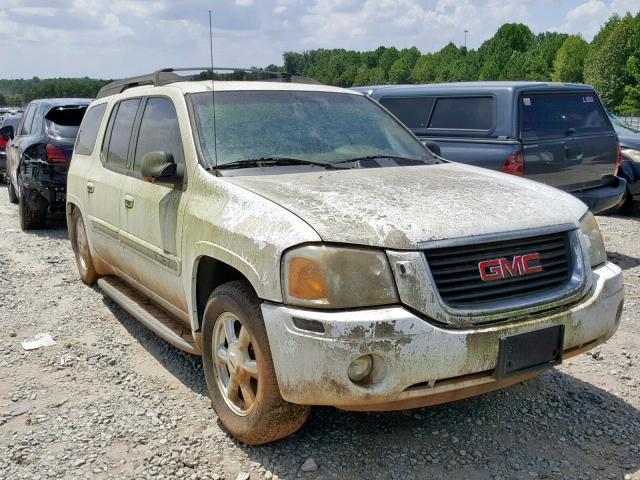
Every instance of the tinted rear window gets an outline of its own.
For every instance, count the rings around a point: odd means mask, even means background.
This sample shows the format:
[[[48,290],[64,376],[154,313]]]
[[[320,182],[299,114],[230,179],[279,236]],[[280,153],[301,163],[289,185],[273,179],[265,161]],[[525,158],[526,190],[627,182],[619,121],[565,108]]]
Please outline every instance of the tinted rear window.
[[[52,109],[46,114],[45,119],[46,128],[49,135],[55,138],[73,139],[77,136],[79,128],[86,110],[86,106],[80,107],[56,107]]]
[[[90,108],[85,115],[82,122],[75,146],[75,152],[84,155],[90,155],[93,151],[98,133],[106,108],[107,104],[104,103]]]
[[[433,128],[457,130],[491,130],[493,126],[493,97],[460,97],[458,98],[438,98],[429,124],[429,128]]]
[[[380,99],[380,103],[390,111],[402,122],[410,129],[425,129],[427,126],[428,119],[435,100],[435,97],[415,97],[411,98],[388,97]]]
[[[521,99],[521,133],[523,138],[553,137],[558,136],[562,137],[573,134],[594,133],[612,130],[605,113],[594,93],[570,93],[568,94],[542,94],[530,95],[524,94]]]

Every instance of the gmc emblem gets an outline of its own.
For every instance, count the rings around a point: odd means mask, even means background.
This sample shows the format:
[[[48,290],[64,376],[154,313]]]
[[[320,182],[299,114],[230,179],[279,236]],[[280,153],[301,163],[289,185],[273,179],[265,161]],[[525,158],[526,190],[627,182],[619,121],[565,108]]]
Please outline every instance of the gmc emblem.
[[[544,269],[540,264],[540,253],[532,253],[513,257],[512,262],[505,258],[495,259],[479,262],[478,267],[482,281],[493,281],[530,274],[540,272]],[[532,266],[531,262],[535,262]]]

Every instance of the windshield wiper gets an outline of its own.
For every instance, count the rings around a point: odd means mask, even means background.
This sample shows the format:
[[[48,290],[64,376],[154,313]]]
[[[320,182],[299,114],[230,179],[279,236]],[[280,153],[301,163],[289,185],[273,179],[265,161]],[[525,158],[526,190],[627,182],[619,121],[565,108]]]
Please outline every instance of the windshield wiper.
[[[219,165],[218,165],[217,169],[228,168],[240,168],[256,166],[260,167],[265,166],[299,165],[309,165],[321,167],[327,169],[346,169],[342,168],[334,167],[332,163],[325,163],[296,158],[282,157],[259,157],[261,158],[245,159]]]
[[[430,161],[426,160],[418,159],[406,157],[391,155],[377,154],[379,155],[371,155],[341,160],[331,162],[331,165],[341,164],[354,162],[358,162],[364,160],[387,159],[396,160],[404,162],[426,164]],[[435,160],[430,160],[433,161],[435,164]]]

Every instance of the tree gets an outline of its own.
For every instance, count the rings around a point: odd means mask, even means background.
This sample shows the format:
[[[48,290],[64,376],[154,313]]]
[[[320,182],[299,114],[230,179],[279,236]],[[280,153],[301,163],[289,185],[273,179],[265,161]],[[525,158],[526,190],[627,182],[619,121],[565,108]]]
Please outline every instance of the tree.
[[[625,95],[622,103],[618,109],[617,109],[620,114],[635,115],[640,114],[640,58],[633,56],[628,59],[627,66],[627,70],[634,82],[625,86]]]
[[[582,83],[584,80],[584,64],[589,48],[588,44],[581,37],[574,35],[570,35],[563,43],[556,55],[553,65],[552,80],[560,82],[567,82]]]
[[[596,58],[614,28],[621,22],[621,18],[616,13],[609,18],[594,37],[589,46],[589,50],[585,60],[584,77],[586,83],[593,84],[593,79],[596,74]]]
[[[396,84],[401,84],[410,83],[410,80],[413,69],[421,53],[414,47],[409,49],[405,49],[401,51],[397,59],[389,69],[388,77],[389,83]]]
[[[532,47],[525,52],[524,61],[524,74],[520,79],[531,81],[548,81],[552,80],[553,62],[558,52],[568,35],[554,32],[544,32],[535,36]]]
[[[482,67],[479,74],[480,80],[497,80],[502,79],[502,73],[507,64],[512,57],[514,52],[525,52],[532,46],[534,39],[534,35],[526,25],[513,23],[514,24],[505,24],[501,26],[493,37],[482,44],[478,51],[481,57]]]

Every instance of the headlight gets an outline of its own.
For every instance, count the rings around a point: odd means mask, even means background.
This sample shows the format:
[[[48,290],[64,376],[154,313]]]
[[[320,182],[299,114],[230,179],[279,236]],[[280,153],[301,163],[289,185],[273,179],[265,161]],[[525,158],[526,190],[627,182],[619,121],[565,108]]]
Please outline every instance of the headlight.
[[[629,158],[634,161],[639,162],[640,162],[640,150],[630,149],[622,149],[621,152],[623,155]]]
[[[391,304],[399,301],[389,264],[385,254],[381,251],[313,245],[297,248],[286,253],[283,259],[283,275],[284,297],[287,303],[301,306],[327,308],[347,308]]]
[[[597,222],[594,216],[591,212],[587,212],[580,221],[580,225],[581,231],[585,238],[586,239],[587,249],[591,265],[591,269],[606,262],[606,251],[600,230]]]

